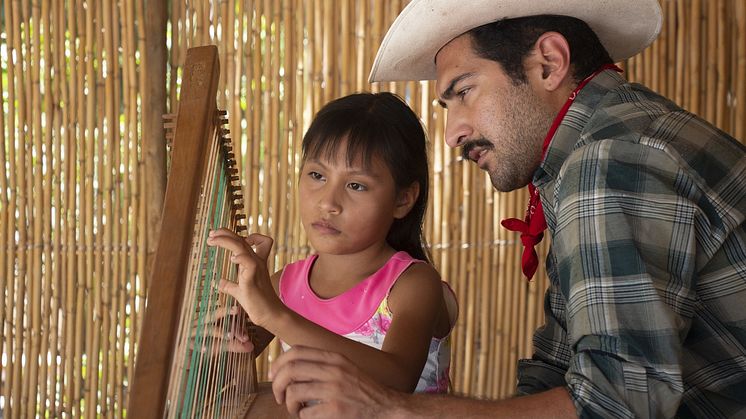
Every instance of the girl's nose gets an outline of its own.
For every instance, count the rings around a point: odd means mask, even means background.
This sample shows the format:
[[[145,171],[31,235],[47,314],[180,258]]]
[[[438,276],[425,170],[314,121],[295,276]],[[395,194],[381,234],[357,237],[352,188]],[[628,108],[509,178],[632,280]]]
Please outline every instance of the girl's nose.
[[[473,130],[465,117],[458,113],[448,109],[447,116],[445,134],[445,140],[447,145],[452,148],[460,147],[473,134]]]
[[[327,184],[320,192],[319,198],[317,204],[319,209],[326,213],[336,214],[340,213],[342,209],[339,198],[337,188],[331,186]]]

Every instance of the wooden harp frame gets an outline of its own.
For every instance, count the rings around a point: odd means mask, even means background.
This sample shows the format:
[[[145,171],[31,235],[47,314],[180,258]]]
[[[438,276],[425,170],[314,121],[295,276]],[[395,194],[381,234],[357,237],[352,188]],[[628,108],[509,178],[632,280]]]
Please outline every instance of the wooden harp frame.
[[[187,49],[176,122],[174,126],[172,156],[164,204],[160,235],[151,271],[143,324],[140,335],[134,374],[130,382],[127,417],[163,419],[169,397],[169,385],[174,376],[171,372],[179,332],[181,308],[185,292],[194,278],[189,277],[188,266],[192,254],[195,231],[194,227],[203,180],[212,140],[224,141],[220,146],[228,169],[227,199],[237,232],[247,228],[237,221],[244,218],[238,173],[234,166],[235,158],[231,151],[230,140],[222,137],[227,130],[217,131],[221,138],[216,140],[215,132],[227,121],[224,111],[218,111],[216,104],[219,76],[218,49],[213,45]],[[236,414],[240,418],[289,418],[286,408],[276,404],[268,383],[257,384],[253,355],[247,365],[242,365],[237,375],[250,371],[250,393],[242,400]]]
[[[197,204],[201,191],[201,175],[206,169],[206,162],[211,140],[215,140],[215,131],[221,123],[216,105],[216,99],[219,77],[219,64],[217,46],[211,45],[188,49],[184,67],[182,83],[173,139],[172,157],[164,204],[160,235],[151,271],[143,324],[140,335],[134,374],[130,388],[127,415],[134,418],[162,418],[165,412],[170,375],[176,342],[182,302],[188,282],[188,264],[195,232],[193,227],[197,211]],[[241,189],[233,184],[229,188],[234,192]],[[239,195],[230,195],[229,200],[241,199]]]

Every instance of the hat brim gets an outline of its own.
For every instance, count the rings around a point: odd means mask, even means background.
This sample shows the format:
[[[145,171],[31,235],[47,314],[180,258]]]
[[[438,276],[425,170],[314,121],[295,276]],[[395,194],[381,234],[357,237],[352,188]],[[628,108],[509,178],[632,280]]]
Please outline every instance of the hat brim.
[[[476,27],[499,20],[537,15],[561,15],[574,17],[585,21],[594,31],[614,61],[620,61],[639,53],[653,42],[660,32],[662,21],[662,15],[658,0],[412,0],[397,17],[384,37],[373,64],[369,81],[432,80],[436,78],[435,57],[438,51],[451,40]]]

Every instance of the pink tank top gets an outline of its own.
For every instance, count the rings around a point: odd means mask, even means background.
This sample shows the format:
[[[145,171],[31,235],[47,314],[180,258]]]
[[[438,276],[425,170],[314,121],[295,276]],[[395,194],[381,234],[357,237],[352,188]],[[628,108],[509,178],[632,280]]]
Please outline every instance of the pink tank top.
[[[309,276],[311,268],[318,255],[313,255],[306,259],[287,265],[284,269],[279,284],[280,298],[287,306],[305,318],[338,334],[343,335],[353,332],[368,321],[375,313],[383,299],[387,297],[390,290],[403,271],[409,267],[412,263],[423,262],[412,258],[408,253],[401,251],[393,255],[385,265],[372,275],[345,292],[335,297],[328,299],[324,299],[317,296],[309,286]]]
[[[291,309],[305,318],[331,331],[380,350],[393,317],[388,305],[388,296],[391,289],[400,276],[411,264],[424,262],[413,258],[407,253],[402,251],[393,255],[385,265],[372,275],[345,292],[333,298],[325,299],[318,297],[309,286],[310,269],[318,256],[313,255],[306,259],[287,265],[284,269],[279,282],[280,299]],[[445,338],[432,338],[428,352],[428,357],[414,392],[447,393],[449,382],[450,352],[450,332]],[[444,281],[444,294],[455,301],[451,290]],[[283,342],[283,350],[290,348]]]

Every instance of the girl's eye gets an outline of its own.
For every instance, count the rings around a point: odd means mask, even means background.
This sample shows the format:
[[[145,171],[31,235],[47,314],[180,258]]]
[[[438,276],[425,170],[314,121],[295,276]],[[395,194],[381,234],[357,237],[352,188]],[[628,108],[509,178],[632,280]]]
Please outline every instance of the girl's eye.
[[[348,186],[349,188],[355,191],[363,191],[367,190],[367,187],[366,186],[359,183],[353,182],[352,182],[348,184]]]
[[[314,180],[323,180],[323,176],[319,173],[314,171],[310,171],[308,174],[308,176]]]

